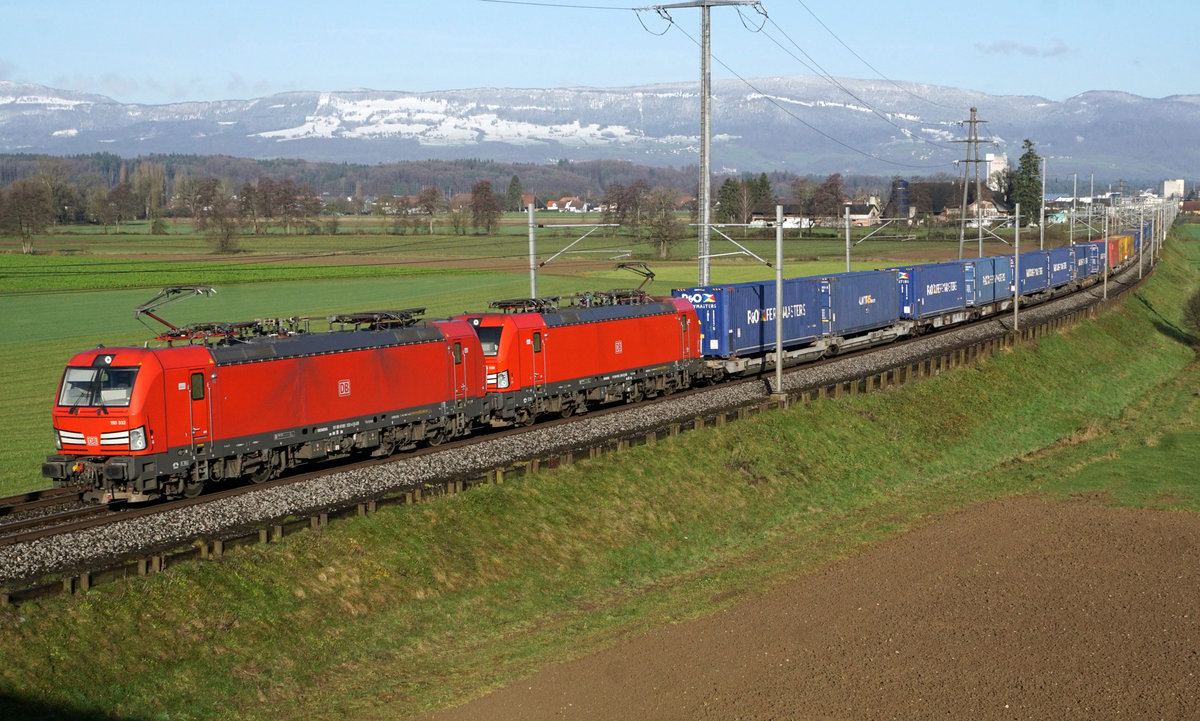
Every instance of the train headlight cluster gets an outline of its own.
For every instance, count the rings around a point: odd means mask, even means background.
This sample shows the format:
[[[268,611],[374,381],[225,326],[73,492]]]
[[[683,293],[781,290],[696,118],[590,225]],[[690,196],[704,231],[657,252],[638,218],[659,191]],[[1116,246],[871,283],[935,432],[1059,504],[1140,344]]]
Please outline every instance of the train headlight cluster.
[[[496,384],[498,389],[505,389],[509,387],[510,379],[508,370],[498,373],[496,377]]]
[[[129,451],[138,451],[145,450],[147,446],[147,441],[145,427],[143,426],[131,430],[129,433]]]

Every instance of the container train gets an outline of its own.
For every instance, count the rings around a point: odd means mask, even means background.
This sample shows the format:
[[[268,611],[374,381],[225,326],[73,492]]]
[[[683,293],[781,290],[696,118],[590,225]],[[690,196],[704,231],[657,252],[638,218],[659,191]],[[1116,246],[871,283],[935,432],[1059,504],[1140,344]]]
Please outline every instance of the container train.
[[[787,279],[783,288],[783,358],[775,358],[775,281],[678,288],[670,297],[654,298],[639,290],[579,295],[570,299],[518,299],[493,302],[489,310],[441,320],[422,320],[423,308],[332,316],[329,331],[311,332],[296,320],[194,325],[160,334],[164,347],[93,348],[72,357],[63,375],[52,412],[56,452],[44,461],[41,473],[57,486],[80,487],[86,499],[101,503],[197,496],[208,484],[242,478],[261,482],[308,462],[361,454],[381,456],[467,434],[484,427],[527,424],[549,414],[570,416],[602,403],[637,400],[690,387],[885,342],[1011,310],[1015,283],[1020,304],[1034,303],[1096,283],[1104,272],[1136,261],[1145,228],[1102,241],[1023,254]]]

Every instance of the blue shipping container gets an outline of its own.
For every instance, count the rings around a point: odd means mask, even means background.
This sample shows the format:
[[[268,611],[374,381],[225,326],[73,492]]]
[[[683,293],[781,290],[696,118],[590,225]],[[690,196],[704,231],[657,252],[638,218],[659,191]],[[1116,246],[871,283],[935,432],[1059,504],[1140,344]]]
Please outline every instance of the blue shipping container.
[[[1049,266],[1048,284],[1052,289],[1068,284],[1073,280],[1074,272],[1074,253],[1072,247],[1061,247],[1044,251],[1048,254]]]
[[[1048,289],[1049,279],[1048,275],[1049,259],[1049,251],[1031,251],[1020,254],[1018,270],[1019,280],[1019,295],[1028,295]]]
[[[702,331],[702,356],[728,358],[751,355],[773,350],[775,346],[775,315],[776,311],[775,284],[774,280],[749,282],[720,286],[696,287],[672,290],[672,296],[689,299],[696,309]],[[783,333],[785,348],[809,344],[819,335],[824,303],[821,278],[804,277],[783,280]]]
[[[964,297],[966,305],[970,307],[979,304],[977,285],[977,279],[981,273],[980,263],[985,259],[967,259],[965,260],[951,261],[963,264],[964,268]]]
[[[1011,256],[1000,256],[990,258],[980,259],[989,263],[989,274],[984,276],[979,285],[981,289],[986,286],[986,290],[980,290],[981,304],[1005,300],[1013,295],[1013,260]]]
[[[836,274],[823,279],[823,285],[827,292],[828,302],[827,314],[822,317],[824,331],[832,335],[846,336],[894,325],[899,319],[898,271],[892,270],[880,270]]]
[[[904,318],[925,318],[962,310],[967,307],[966,284],[967,269],[964,263],[948,262],[936,264],[926,264],[895,269],[898,273],[900,301],[900,316]]]
[[[1089,244],[1083,243],[1071,247],[1072,255],[1072,280],[1081,280],[1087,277],[1090,273],[1090,260],[1089,262],[1090,251]]]
[[[1105,242],[1101,240],[1081,244],[1076,248],[1081,248],[1085,251],[1087,264],[1085,268],[1080,265],[1077,265],[1078,270],[1077,279],[1081,280],[1087,277],[1099,275],[1102,271],[1102,265],[1105,254]]]

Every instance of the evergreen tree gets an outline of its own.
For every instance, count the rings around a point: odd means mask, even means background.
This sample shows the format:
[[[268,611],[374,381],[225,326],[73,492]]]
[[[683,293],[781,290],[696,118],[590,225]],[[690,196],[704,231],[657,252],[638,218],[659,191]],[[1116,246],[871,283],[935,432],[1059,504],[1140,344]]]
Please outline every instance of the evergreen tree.
[[[716,196],[717,206],[714,214],[716,222],[727,223],[735,222],[739,215],[739,199],[740,183],[731,178],[727,178],[719,188]]]
[[[523,193],[521,184],[518,176],[514,174],[510,181],[506,195],[506,209],[510,211],[519,211],[524,210],[522,196]]]
[[[1041,164],[1041,157],[1035,152],[1033,142],[1025,138],[1023,145],[1024,152],[1019,159],[1018,166],[1012,178],[1011,188],[1011,198],[1014,203],[1019,203],[1021,207],[1021,215],[1026,219],[1039,217],[1042,205]]]
[[[752,201],[753,210],[764,211],[764,212],[773,208],[775,200],[771,184],[765,172],[764,172],[755,180],[747,180]]]

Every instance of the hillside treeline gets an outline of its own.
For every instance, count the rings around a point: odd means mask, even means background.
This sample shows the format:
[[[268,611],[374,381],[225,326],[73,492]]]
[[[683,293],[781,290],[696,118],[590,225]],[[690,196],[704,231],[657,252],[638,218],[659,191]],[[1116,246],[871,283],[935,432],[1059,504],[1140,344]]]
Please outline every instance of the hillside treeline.
[[[488,181],[503,194],[516,176],[523,191],[547,200],[570,196],[598,202],[612,185],[631,186],[640,181],[652,187],[668,187],[688,195],[698,195],[698,167],[666,168],[637,165],[628,161],[600,160],[575,162],[564,159],[543,164],[507,163],[476,159],[444,161],[410,161],[370,165],[282,159],[261,160],[223,156],[156,154],[128,159],[108,152],[64,157],[22,154],[0,154],[0,187],[6,187],[20,179],[47,175],[87,188],[102,186],[107,189],[146,175],[160,177],[166,185],[162,192],[168,199],[176,194],[176,183],[185,178],[216,178],[235,188],[267,178],[275,182],[289,181],[318,195],[369,198],[384,196],[417,196],[424,188],[435,187],[446,197],[468,193],[478,181]],[[848,196],[886,195],[890,177],[845,175],[841,178]],[[770,184],[784,195],[798,176],[791,173],[767,173]],[[713,192],[730,175],[717,174],[714,178]],[[825,177],[808,176],[809,180],[820,183]]]

